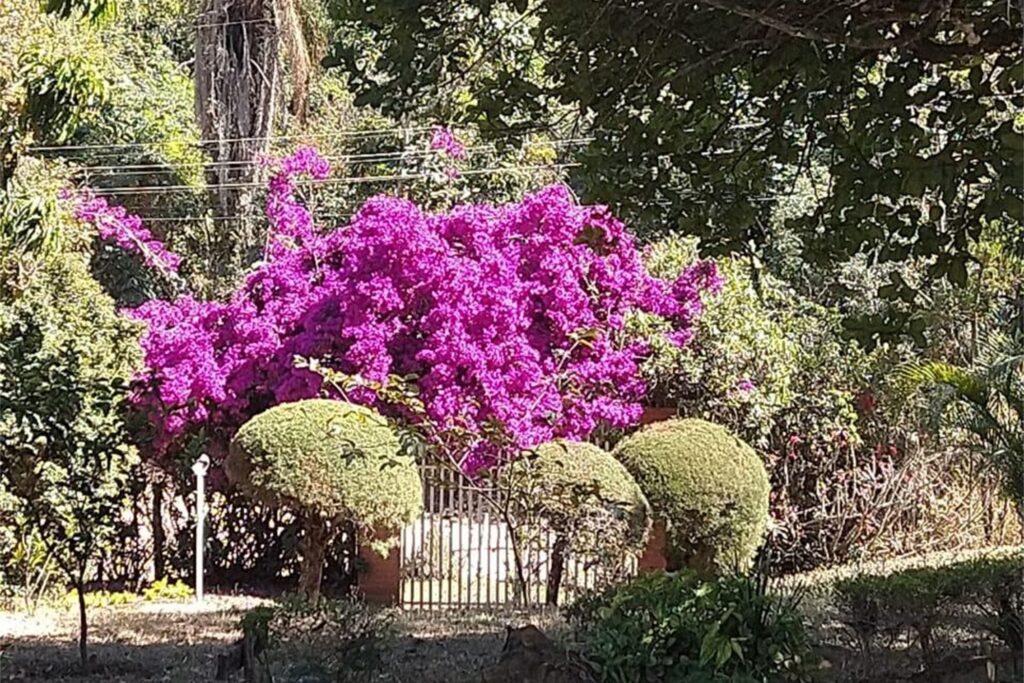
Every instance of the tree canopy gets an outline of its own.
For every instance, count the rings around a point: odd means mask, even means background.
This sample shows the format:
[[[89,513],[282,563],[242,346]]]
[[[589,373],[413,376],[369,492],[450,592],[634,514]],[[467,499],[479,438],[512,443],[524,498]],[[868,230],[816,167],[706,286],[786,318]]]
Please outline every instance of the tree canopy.
[[[609,201],[644,235],[681,231],[702,236],[702,248],[713,253],[744,252],[758,257],[785,237],[794,239],[807,265],[820,267],[863,254],[876,261],[927,260],[929,276],[964,283],[972,244],[989,223],[1019,225],[1024,217],[1024,146],[1020,132],[1024,77],[1021,58],[1022,12],[1018,2],[928,0],[758,3],[747,0],[666,1],[543,0],[500,3],[491,0],[338,2],[334,14],[353,28],[336,42],[328,63],[345,66],[361,101],[395,112],[426,108],[502,134],[543,126],[570,126],[593,136],[578,175],[588,200]],[[799,179],[811,179],[809,205],[780,225],[772,216],[798,188]],[[913,289],[898,281],[885,292],[892,298],[914,298]]]

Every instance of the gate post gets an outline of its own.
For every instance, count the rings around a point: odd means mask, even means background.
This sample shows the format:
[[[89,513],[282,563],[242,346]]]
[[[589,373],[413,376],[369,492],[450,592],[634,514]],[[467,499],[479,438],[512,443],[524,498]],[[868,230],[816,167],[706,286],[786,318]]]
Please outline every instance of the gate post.
[[[655,520],[651,529],[646,547],[638,560],[637,566],[638,572],[643,573],[665,571],[667,567],[666,550],[666,529],[664,520]],[[671,419],[677,415],[677,409],[670,407],[648,407],[644,408],[640,423],[643,426]]]
[[[638,560],[637,569],[639,573],[647,573],[667,570],[667,560],[665,555],[666,545],[666,532],[664,520],[656,520],[651,529],[646,547]]]
[[[358,592],[367,603],[394,606],[400,604],[401,596],[400,556],[401,552],[400,543],[390,545],[383,556],[371,546],[371,541],[392,538],[391,534],[376,533],[370,538],[362,539],[358,545],[358,557],[361,565],[357,580]]]

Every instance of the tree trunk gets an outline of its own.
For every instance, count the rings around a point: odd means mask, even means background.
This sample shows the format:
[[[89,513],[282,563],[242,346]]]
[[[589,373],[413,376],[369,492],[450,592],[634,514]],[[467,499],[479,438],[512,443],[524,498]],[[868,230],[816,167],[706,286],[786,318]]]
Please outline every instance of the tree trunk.
[[[568,540],[563,534],[559,534],[554,543],[551,550],[550,565],[548,574],[547,587],[546,604],[554,606],[557,606],[559,602],[559,594],[564,572],[565,556],[568,544]]]
[[[84,582],[80,576],[75,586],[77,594],[79,611],[79,651],[81,668],[84,674],[88,674],[89,670],[88,643],[88,625],[87,621]]]
[[[163,516],[164,487],[162,482],[154,481],[152,486],[152,522],[153,544],[153,560],[154,580],[160,580],[165,578],[165,536]]]
[[[240,264],[248,263],[261,249],[258,228],[247,214],[253,195],[253,184],[261,182],[264,175],[260,159],[269,154],[280,88],[281,19],[277,0],[203,0],[198,21],[195,68],[195,99],[197,120],[211,160],[206,175],[210,191],[221,215],[238,218],[230,226],[215,233],[211,247],[210,264],[219,277],[230,277]]]
[[[502,513],[508,532],[510,544],[512,549],[517,581],[516,592],[517,599],[522,607],[528,607],[528,581],[521,543],[521,538],[518,532],[518,528],[507,509],[501,512]]]
[[[299,593],[311,602],[316,603],[319,598],[327,546],[330,540],[327,524],[321,517],[310,515],[304,519],[303,524],[304,535],[301,546],[301,569],[299,583]]]

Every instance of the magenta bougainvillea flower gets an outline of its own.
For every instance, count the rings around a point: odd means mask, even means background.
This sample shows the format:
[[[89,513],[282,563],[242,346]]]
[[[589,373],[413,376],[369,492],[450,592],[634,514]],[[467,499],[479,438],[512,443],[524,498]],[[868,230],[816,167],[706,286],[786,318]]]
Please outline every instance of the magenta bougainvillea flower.
[[[704,292],[720,285],[713,263],[697,263],[673,283],[653,278],[646,271],[633,238],[605,207],[577,205],[567,187],[549,186],[510,206],[463,205],[441,214],[428,214],[406,199],[382,196],[369,200],[347,226],[326,232],[318,230],[308,210],[296,201],[293,190],[297,175],[325,177],[328,167],[314,151],[305,148],[279,164],[270,184],[266,210],[271,232],[265,260],[226,302],[201,302],[191,297],[146,303],[131,313],[149,326],[142,340],[146,367],[135,383],[132,400],[153,430],[143,447],[153,458],[171,457],[200,433],[216,457],[243,422],[274,404],[316,396],[327,391],[319,374],[296,364],[295,358],[316,358],[338,371],[385,384],[393,376],[413,377],[432,425],[480,435],[463,460],[469,472],[503,457],[484,436],[487,425],[498,421],[521,448],[559,437],[583,440],[600,424],[624,427],[638,422],[645,388],[637,367],[645,345],[631,342],[623,325],[633,311],[648,311],[672,322],[671,338],[679,345],[689,340]],[[373,392],[357,390],[345,397],[391,411]]]
[[[453,160],[462,160],[466,157],[467,152],[464,146],[455,136],[453,132],[448,128],[439,126],[435,126],[432,132],[431,149],[440,150]]]
[[[748,378],[744,378],[737,381],[736,386],[737,391],[743,394],[747,394],[754,391],[757,388],[753,381]]]
[[[125,250],[141,257],[147,266],[171,273],[177,273],[180,263],[180,258],[170,251],[143,226],[141,219],[137,216],[130,214],[121,206],[112,206],[103,198],[89,192],[73,193],[65,191],[61,197],[66,201],[71,201],[72,211],[76,219],[93,225],[99,238],[113,243]]]

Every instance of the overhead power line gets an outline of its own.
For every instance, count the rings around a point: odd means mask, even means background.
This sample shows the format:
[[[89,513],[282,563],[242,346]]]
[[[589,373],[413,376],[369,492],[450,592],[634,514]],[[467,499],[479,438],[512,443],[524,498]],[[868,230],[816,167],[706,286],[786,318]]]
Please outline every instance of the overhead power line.
[[[204,162],[91,165],[79,166],[74,170],[86,173],[108,173],[120,175],[145,175],[163,173],[173,173],[181,169],[200,168],[204,169],[221,168],[245,168],[262,165],[266,162],[258,160],[243,160],[239,161],[218,161]],[[329,156],[321,157],[327,161],[355,165],[431,157],[443,154],[443,151],[431,149],[385,152]],[[589,143],[594,138],[583,137],[527,142],[524,147],[553,147],[557,148]],[[496,151],[497,147],[493,144],[485,144],[465,148],[467,152],[481,152]]]
[[[352,176],[341,178],[331,178],[323,180],[299,180],[296,184],[306,186],[326,186],[344,184],[356,184],[386,182],[398,182],[433,178],[434,174],[419,173],[409,174],[366,176]],[[550,171],[578,167],[578,162],[507,167],[496,167],[461,171],[459,176],[475,176],[479,175],[515,173],[546,170]],[[110,195],[156,194],[198,189],[191,185],[155,185],[151,186],[109,188],[93,189],[92,193],[99,196]],[[263,187],[265,183],[255,182],[217,184],[214,188],[237,189]]]
[[[255,136],[245,136],[219,139],[213,138],[201,139],[183,143],[197,147],[223,143],[257,141],[292,141],[317,140],[354,139],[393,136],[398,137],[409,134],[423,133],[431,131],[437,126],[433,125],[411,126],[393,125],[384,127],[363,129],[359,128],[342,129],[326,133]],[[182,140],[155,140],[118,143],[98,143],[59,145],[38,145],[27,148],[32,152],[47,152],[85,150],[104,150],[149,149],[183,145]],[[539,126],[533,129],[504,133],[500,133],[507,136],[518,136],[550,131],[549,127]],[[453,127],[457,132],[460,127]]]
[[[393,126],[384,128],[368,129],[342,129],[329,134],[311,135],[280,135],[237,137],[220,139],[200,139],[187,143],[196,146],[209,145],[226,142],[293,140],[299,140],[311,138],[330,139],[377,137],[394,134],[423,132],[432,130],[433,126],[404,127]],[[100,149],[107,150],[113,149],[157,148],[182,145],[182,140],[159,140],[122,143],[98,143],[67,145],[42,145],[29,147],[29,151],[54,151]]]
[[[180,216],[170,217],[143,217],[142,219],[145,224],[158,223],[202,222],[212,221],[213,222],[236,221],[247,220],[250,216],[235,215],[237,216],[194,216],[184,217]],[[348,214],[318,214],[314,217],[318,222],[323,220],[334,219],[347,219],[351,218],[355,215],[350,213]]]

